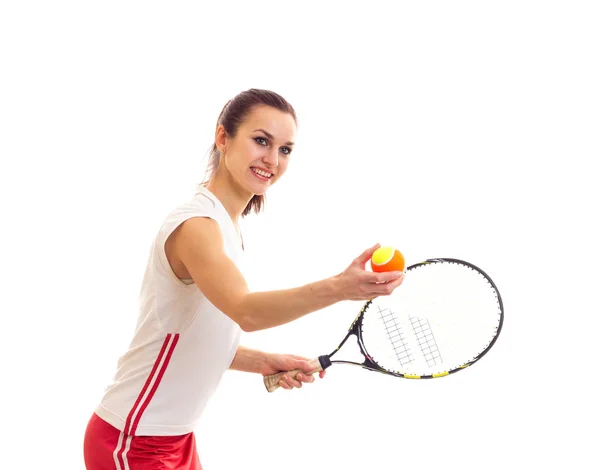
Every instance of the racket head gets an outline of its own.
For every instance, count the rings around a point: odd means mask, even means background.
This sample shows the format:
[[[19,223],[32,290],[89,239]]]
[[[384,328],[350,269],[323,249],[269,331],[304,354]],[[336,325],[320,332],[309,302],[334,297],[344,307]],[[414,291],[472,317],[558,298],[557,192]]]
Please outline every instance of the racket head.
[[[404,282],[389,296],[382,296],[366,303],[351,328],[349,334],[356,334],[360,348],[365,356],[364,368],[404,378],[422,379],[442,377],[464,369],[481,359],[492,347],[498,339],[504,320],[504,308],[497,286],[485,272],[471,263],[453,258],[433,258],[407,267]]]

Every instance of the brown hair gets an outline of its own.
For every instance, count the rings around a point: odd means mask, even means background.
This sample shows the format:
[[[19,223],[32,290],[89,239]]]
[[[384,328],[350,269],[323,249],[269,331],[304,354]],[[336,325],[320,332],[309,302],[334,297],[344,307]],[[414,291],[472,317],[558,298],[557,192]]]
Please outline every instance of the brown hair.
[[[283,112],[291,114],[297,124],[297,119],[294,109],[283,97],[276,93],[268,90],[258,89],[250,89],[240,93],[225,104],[218,118],[216,127],[223,125],[227,136],[231,138],[235,137],[240,126],[255,106],[264,105],[275,108]],[[219,167],[221,154],[213,142],[209,156],[209,161],[205,178],[206,183]],[[252,211],[259,213],[263,208],[265,197],[264,195],[254,195],[242,213],[242,218]]]

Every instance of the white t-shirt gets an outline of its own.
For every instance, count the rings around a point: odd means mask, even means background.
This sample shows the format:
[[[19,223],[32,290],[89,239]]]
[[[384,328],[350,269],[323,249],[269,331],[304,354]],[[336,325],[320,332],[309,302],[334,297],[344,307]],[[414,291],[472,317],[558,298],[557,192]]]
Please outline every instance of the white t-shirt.
[[[198,185],[196,195],[189,201],[173,210],[164,222],[153,243],[140,293],[140,311],[134,336],[126,353],[120,357],[113,382],[108,386],[96,412],[101,418],[128,435],[179,435],[192,432],[208,402],[214,393],[224,373],[231,365],[239,344],[241,329],[236,323],[210,303],[194,283],[178,279],[171,269],[165,254],[164,245],[170,234],[184,221],[193,217],[208,217],[215,220],[221,228],[226,254],[240,267],[243,252],[240,238],[232,220],[219,200],[203,186]]]

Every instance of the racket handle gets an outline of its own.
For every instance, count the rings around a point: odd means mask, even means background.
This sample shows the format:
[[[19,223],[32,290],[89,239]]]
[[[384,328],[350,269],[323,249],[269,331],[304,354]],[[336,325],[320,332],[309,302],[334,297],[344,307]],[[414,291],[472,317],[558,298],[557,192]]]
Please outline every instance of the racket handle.
[[[279,383],[282,377],[286,374],[289,374],[294,380],[299,373],[310,374],[322,371],[332,363],[327,356],[322,356],[308,361],[312,368],[310,372],[307,373],[300,369],[296,369],[291,371],[286,371],[263,377],[263,381],[268,392],[272,392],[280,387]]]

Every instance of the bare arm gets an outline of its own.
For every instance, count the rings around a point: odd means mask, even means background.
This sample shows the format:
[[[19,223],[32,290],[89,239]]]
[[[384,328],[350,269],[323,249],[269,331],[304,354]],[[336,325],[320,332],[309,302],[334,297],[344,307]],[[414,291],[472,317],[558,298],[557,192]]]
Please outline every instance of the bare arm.
[[[248,348],[244,346],[239,346],[233,361],[230,367],[232,370],[255,373],[260,373],[266,363],[268,354],[265,352]]]
[[[244,331],[254,331],[279,326],[343,300],[364,300],[390,294],[403,280],[402,273],[375,273],[365,270],[364,266],[378,245],[366,251],[360,256],[342,273],[336,276],[296,288],[264,292],[250,292],[245,279],[234,263],[225,253],[220,228],[214,220],[207,218],[192,218],[181,224],[173,234],[173,256],[185,266],[195,282],[212,304],[239,324]]]
[[[292,378],[288,373],[281,378],[280,386],[287,389],[297,388],[301,388],[304,383],[310,383],[314,382],[314,375],[313,367],[307,358],[295,355],[279,354],[273,354],[248,348],[243,346],[239,346],[234,359],[229,369],[246,372],[258,373],[264,376],[275,374],[282,371],[288,371],[299,369],[305,371]],[[322,369],[319,373],[319,378],[324,378],[326,371]]]

